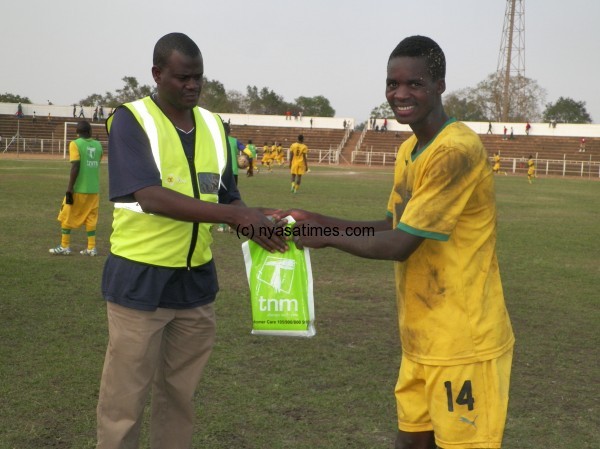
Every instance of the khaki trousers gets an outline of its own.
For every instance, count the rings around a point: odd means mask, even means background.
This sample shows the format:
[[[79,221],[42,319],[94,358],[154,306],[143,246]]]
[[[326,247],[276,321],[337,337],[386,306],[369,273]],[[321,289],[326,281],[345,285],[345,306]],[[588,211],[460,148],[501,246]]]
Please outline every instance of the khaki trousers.
[[[143,412],[152,386],[152,402],[150,424],[150,448],[155,449],[187,449],[191,447],[195,410],[193,399],[197,385],[211,352],[215,340],[216,324],[213,303],[193,309],[180,310],[160,308],[153,312],[134,310],[107,301],[109,340],[102,375],[97,412],[97,449],[138,449]]]

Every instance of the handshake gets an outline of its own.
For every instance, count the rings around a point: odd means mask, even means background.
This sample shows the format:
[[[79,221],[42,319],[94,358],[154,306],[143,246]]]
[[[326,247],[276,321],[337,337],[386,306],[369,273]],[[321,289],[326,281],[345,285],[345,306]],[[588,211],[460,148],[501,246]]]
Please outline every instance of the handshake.
[[[298,209],[286,210],[263,208],[247,208],[244,212],[249,214],[242,222],[237,225],[231,226],[236,229],[238,236],[243,236],[252,240],[268,251],[273,252],[285,252],[289,249],[287,241],[292,240],[299,248],[303,247],[302,243],[310,243],[303,246],[316,248],[322,247],[317,240],[310,239],[310,241],[300,241],[301,237],[306,237],[306,233],[296,232],[289,227],[292,223],[294,228],[321,228],[325,224],[319,222],[319,214]]]

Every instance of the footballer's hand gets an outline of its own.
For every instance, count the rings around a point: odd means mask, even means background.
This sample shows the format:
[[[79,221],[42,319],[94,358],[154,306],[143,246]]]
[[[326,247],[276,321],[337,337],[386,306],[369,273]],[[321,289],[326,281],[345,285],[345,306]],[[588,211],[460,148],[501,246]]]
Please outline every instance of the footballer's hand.
[[[291,215],[296,222],[303,220],[307,220],[318,221],[319,214],[312,212],[300,209],[288,209],[286,210],[279,210],[272,215],[277,221],[281,221],[286,217]]]
[[[330,243],[330,239],[327,232],[323,232],[322,225],[316,221],[309,219],[305,220],[298,220],[294,226],[294,231],[292,239],[298,249],[310,248],[315,248],[315,249],[327,247]]]
[[[65,194],[65,204],[71,205],[75,204],[74,203],[73,193],[71,191],[67,191]]]

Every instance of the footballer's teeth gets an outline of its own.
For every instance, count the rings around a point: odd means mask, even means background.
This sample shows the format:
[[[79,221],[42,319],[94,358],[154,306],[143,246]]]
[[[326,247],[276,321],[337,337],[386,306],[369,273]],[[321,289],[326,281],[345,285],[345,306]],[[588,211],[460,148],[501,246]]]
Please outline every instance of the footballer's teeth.
[[[414,108],[412,107],[414,106],[398,106],[395,108],[399,111],[408,111]]]

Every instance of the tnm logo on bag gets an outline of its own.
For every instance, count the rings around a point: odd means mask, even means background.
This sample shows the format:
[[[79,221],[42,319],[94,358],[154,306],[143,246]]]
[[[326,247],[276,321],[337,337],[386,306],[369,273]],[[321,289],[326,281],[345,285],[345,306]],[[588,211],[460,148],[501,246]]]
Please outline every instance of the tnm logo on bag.
[[[299,250],[293,242],[289,242],[289,250],[283,254],[272,254],[253,241],[249,240],[242,244],[247,276],[250,289],[250,298],[252,309],[252,334],[309,337],[315,336],[314,319],[314,301],[312,289],[313,284],[309,253],[307,249]]]
[[[257,275],[256,296],[258,299],[259,310],[263,312],[290,312],[297,313],[299,310],[298,300],[294,298],[282,297],[282,294],[288,296],[292,293],[292,289],[296,264],[295,260],[282,257],[272,256],[267,256],[263,263],[259,268]]]
[[[257,278],[259,282],[256,287],[256,291],[258,294],[265,283],[272,288],[275,292],[279,293],[283,292],[289,294],[291,290],[293,283],[295,264],[296,266],[295,260],[274,256],[267,256],[263,263],[259,268]]]
[[[218,174],[212,173],[198,173],[198,180],[201,194],[218,194],[220,178]]]

